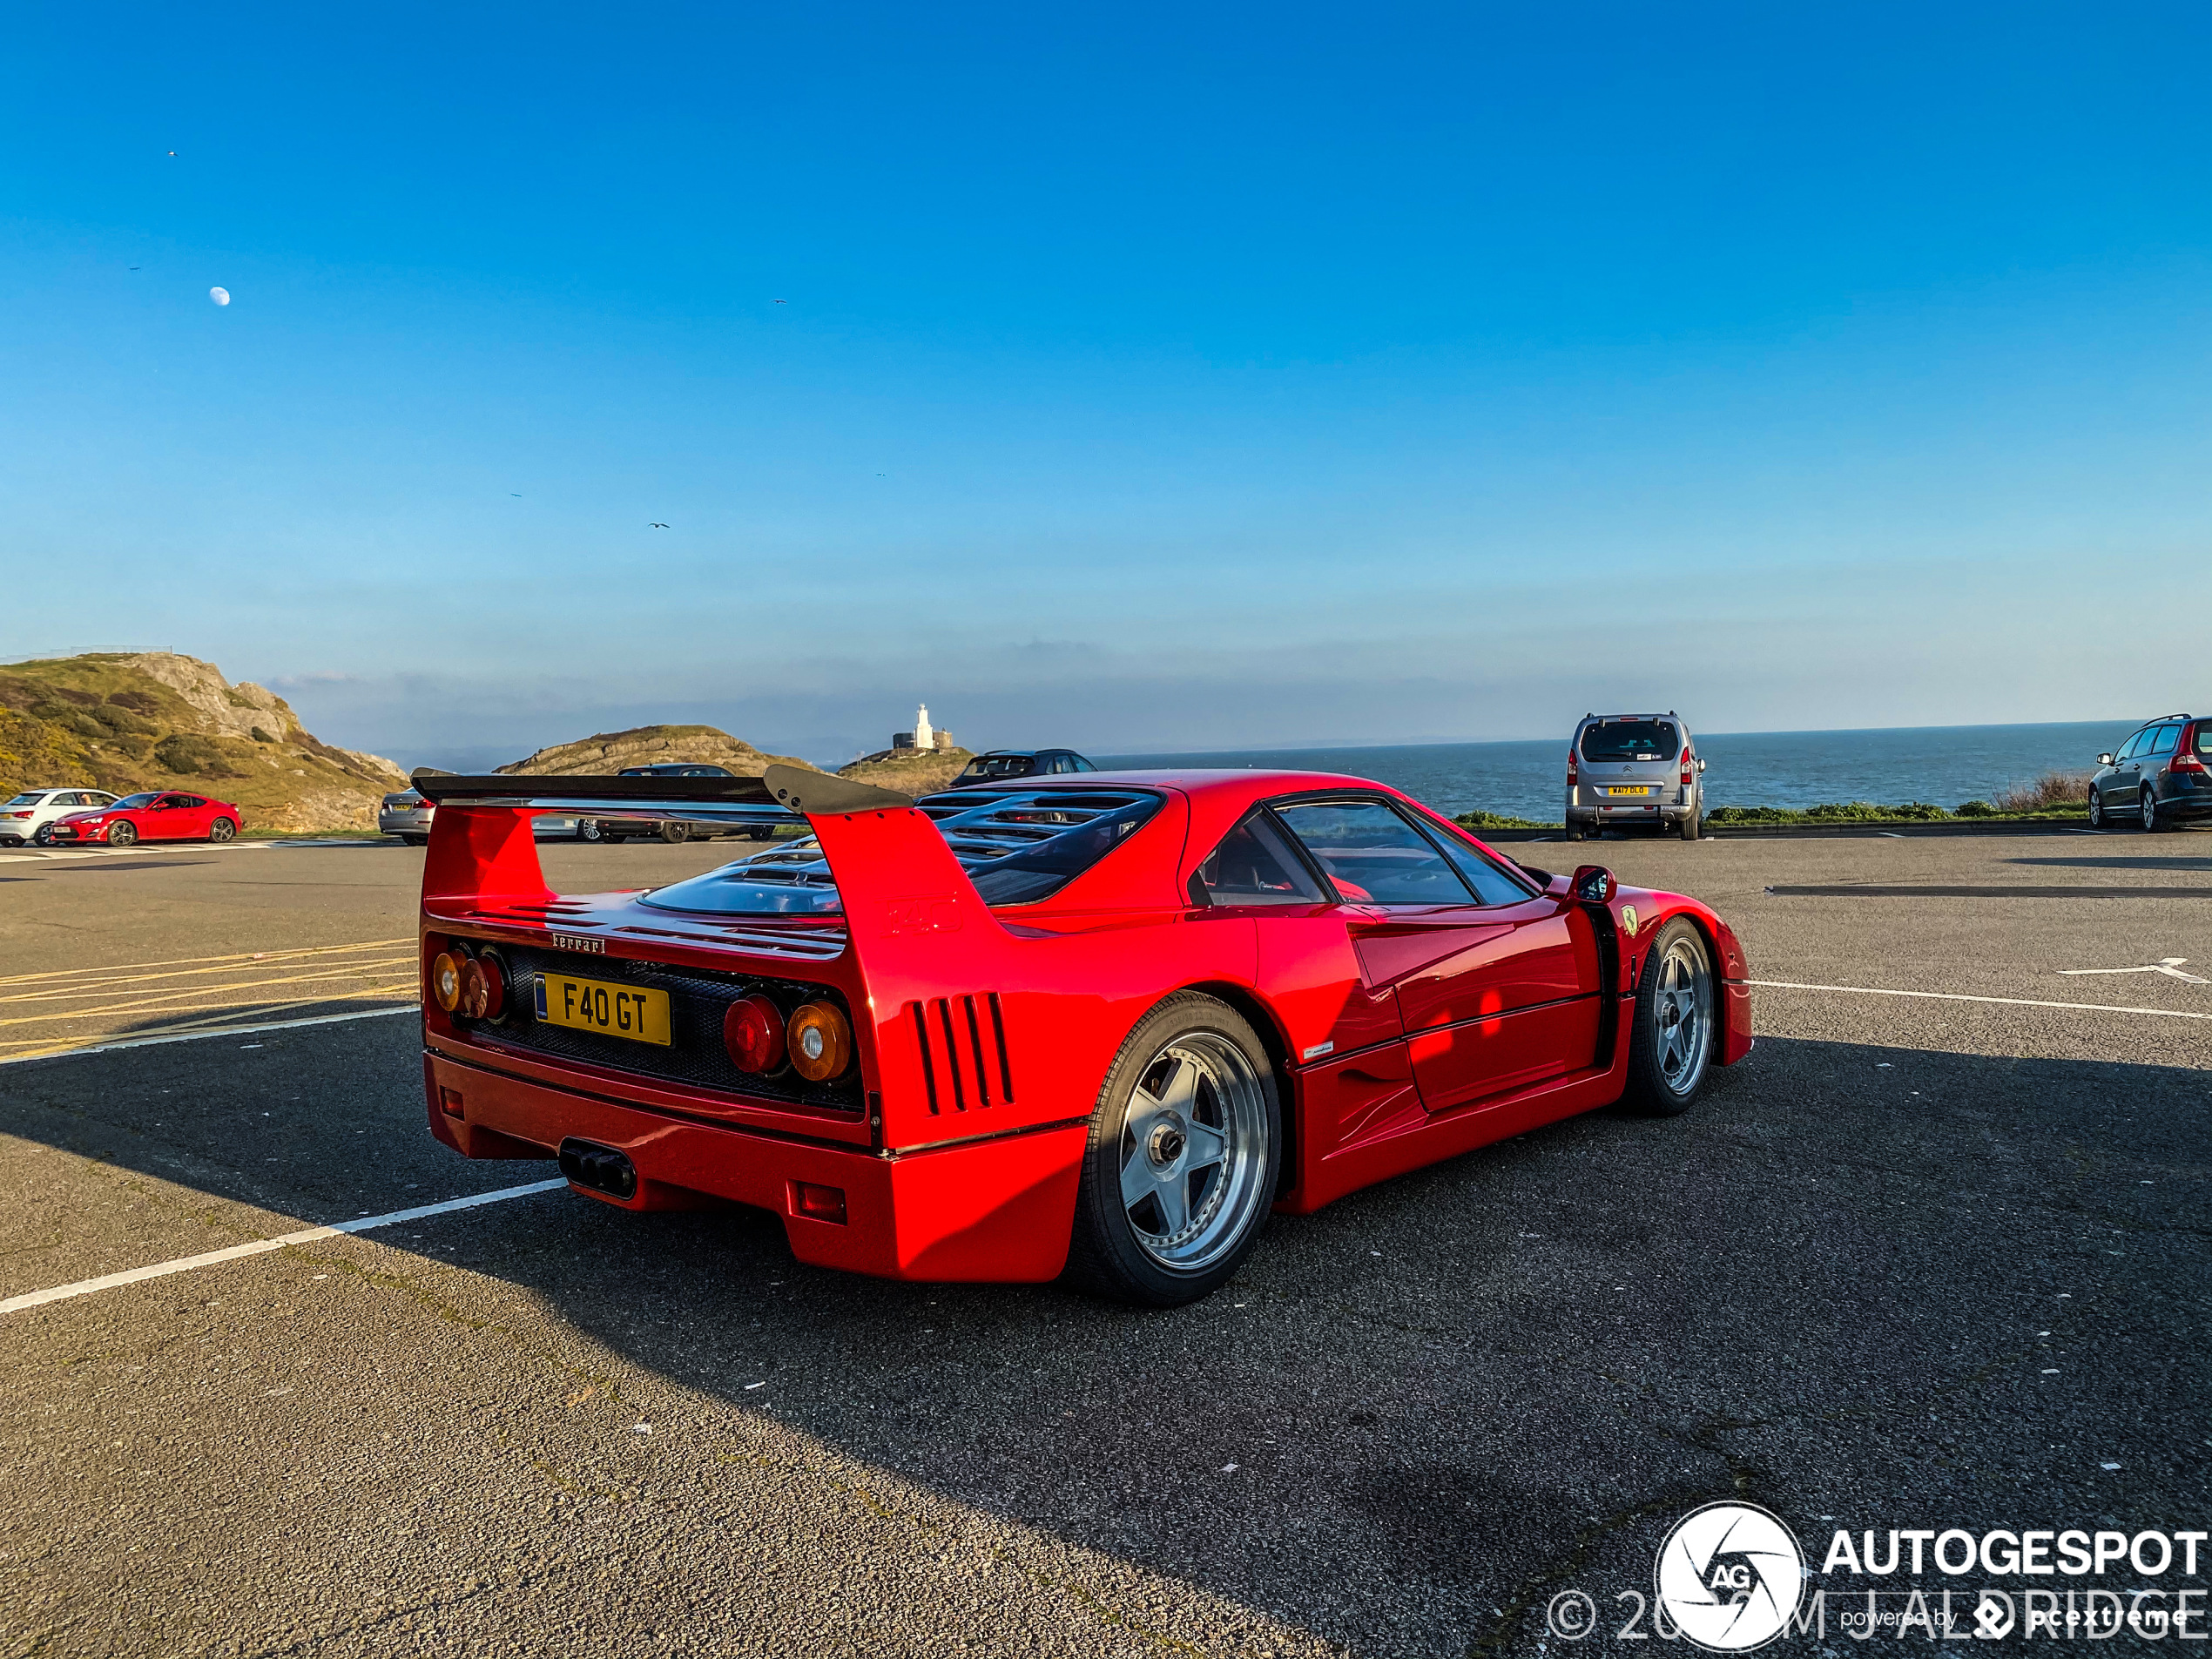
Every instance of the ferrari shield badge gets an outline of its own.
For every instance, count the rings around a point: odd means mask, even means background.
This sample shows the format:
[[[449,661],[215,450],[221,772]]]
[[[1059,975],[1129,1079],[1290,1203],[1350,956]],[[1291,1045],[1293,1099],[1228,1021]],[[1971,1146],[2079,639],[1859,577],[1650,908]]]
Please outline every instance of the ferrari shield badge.
[[[1637,934],[1640,925],[1638,915],[1633,905],[1624,905],[1622,908],[1622,924],[1626,933],[1632,938]]]

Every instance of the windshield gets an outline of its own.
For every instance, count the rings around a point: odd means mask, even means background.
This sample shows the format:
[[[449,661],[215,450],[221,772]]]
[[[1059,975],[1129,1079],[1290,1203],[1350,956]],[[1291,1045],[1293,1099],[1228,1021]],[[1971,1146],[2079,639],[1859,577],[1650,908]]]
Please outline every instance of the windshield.
[[[17,794],[4,804],[10,806],[24,806],[39,805],[44,799],[44,792],[31,792]]]
[[[1027,755],[981,756],[970,761],[963,774],[962,778],[1009,778],[1027,775],[1035,765],[1034,757]]]
[[[158,791],[132,795],[112,803],[115,808],[144,808],[151,806],[158,797]]]
[[[1581,740],[1581,757],[1589,761],[1666,761],[1676,758],[1681,747],[1677,727],[1666,720],[1622,719],[1594,722],[1585,728]]]
[[[1036,902],[1050,896],[1097,862],[1158,811],[1163,798],[1153,792],[1095,789],[949,791],[916,802],[937,825],[986,903],[995,907]],[[655,908],[704,914],[833,915],[841,913],[841,899],[817,840],[810,837],[749,855],[704,875],[651,892],[639,901]]]

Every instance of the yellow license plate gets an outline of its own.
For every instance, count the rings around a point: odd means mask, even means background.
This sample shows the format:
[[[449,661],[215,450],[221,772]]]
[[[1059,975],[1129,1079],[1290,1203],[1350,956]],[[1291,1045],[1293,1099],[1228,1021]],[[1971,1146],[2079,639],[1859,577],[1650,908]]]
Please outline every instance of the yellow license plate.
[[[640,1042],[671,1047],[670,998],[664,991],[556,974],[541,974],[536,981],[536,1013],[540,1022]]]
[[[1606,792],[1611,796],[1644,796],[1653,792],[1651,786],[1607,786]]]

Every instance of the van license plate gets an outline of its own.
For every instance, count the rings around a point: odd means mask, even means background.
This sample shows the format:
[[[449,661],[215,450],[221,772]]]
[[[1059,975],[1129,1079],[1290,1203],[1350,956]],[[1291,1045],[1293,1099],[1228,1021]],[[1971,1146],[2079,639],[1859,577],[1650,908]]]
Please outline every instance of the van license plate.
[[[671,1047],[670,997],[663,991],[550,974],[539,975],[536,983],[536,1014],[540,1022],[631,1040]]]
[[[1607,786],[1606,792],[1610,796],[1645,796],[1654,792],[1651,786]]]

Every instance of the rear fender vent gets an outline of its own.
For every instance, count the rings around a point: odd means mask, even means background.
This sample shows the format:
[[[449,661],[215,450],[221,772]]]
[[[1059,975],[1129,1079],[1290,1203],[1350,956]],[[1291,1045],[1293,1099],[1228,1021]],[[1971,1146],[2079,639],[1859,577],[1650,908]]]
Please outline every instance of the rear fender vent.
[[[1003,1013],[998,993],[961,995],[907,1002],[906,1010],[920,1050],[927,1109],[932,1116],[1013,1103],[1015,1097]]]

